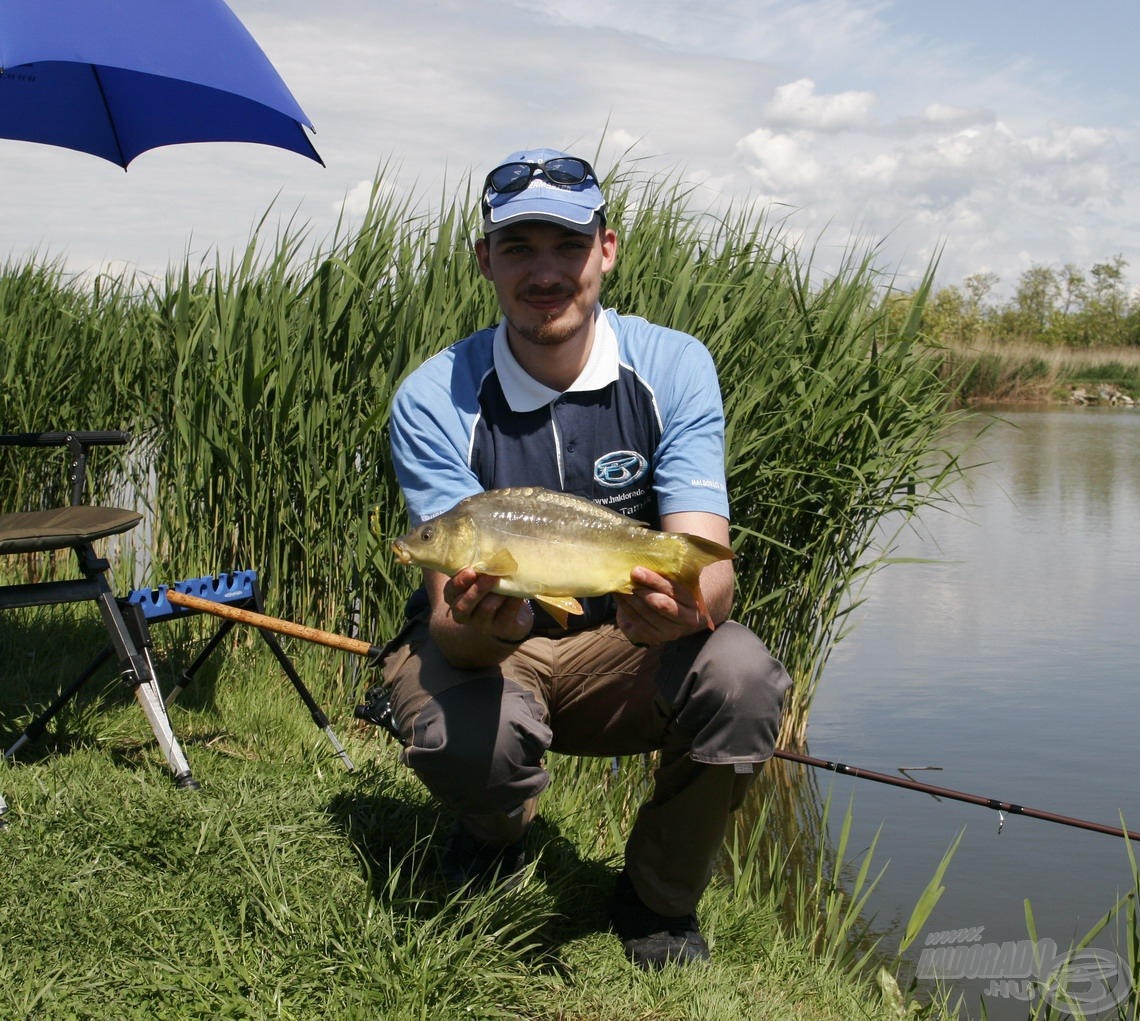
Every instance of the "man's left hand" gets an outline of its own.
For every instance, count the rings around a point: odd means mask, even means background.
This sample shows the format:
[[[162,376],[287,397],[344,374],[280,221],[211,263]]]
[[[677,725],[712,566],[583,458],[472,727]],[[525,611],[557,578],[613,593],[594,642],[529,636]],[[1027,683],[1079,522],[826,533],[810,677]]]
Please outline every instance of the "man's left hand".
[[[708,627],[708,622],[698,609],[692,592],[681,583],[672,581],[646,568],[636,567],[630,572],[634,588],[631,594],[619,594],[615,596],[617,607],[617,625],[633,644],[643,646],[657,645],[678,639]]]

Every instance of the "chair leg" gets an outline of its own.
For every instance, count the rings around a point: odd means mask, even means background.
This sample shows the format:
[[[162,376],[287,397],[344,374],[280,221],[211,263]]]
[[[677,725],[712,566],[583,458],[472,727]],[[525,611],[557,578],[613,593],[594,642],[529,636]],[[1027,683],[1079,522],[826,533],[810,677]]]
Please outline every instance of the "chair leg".
[[[151,660],[144,641],[136,641],[105,579],[100,575],[98,601],[104,621],[118,655],[124,682],[133,689],[136,698],[170,767],[176,787],[187,789],[197,789],[199,785],[193,777],[189,764],[171,727]]]

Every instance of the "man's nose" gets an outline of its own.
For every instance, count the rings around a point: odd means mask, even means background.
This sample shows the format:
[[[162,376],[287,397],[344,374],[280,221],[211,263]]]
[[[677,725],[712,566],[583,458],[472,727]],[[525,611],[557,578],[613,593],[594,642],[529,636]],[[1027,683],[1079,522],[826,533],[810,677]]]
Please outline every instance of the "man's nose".
[[[561,271],[554,253],[547,251],[536,251],[533,256],[529,269],[529,273],[532,283],[542,286],[557,281],[561,275]]]

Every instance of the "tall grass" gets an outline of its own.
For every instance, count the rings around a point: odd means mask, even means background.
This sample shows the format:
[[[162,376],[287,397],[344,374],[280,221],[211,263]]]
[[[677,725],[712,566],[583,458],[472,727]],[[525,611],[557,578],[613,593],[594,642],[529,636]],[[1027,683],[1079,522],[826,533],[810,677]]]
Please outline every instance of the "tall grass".
[[[261,572],[271,612],[335,630],[357,629],[378,640],[394,629],[413,579],[377,540],[403,530],[403,510],[389,461],[385,422],[391,394],[408,370],[449,342],[498,318],[492,291],[479,274],[470,250],[475,226],[468,193],[429,212],[390,198],[381,174],[362,222],[315,243],[301,226],[285,225],[267,246],[265,222],[233,260],[176,267],[160,281],[101,278],[88,288],[49,263],[7,267],[0,277],[0,332],[12,352],[0,396],[2,428],[122,427],[138,435],[131,462],[138,499],[148,512],[149,584],[245,566]],[[797,682],[784,728],[787,741],[802,738],[813,693],[859,578],[876,561],[867,555],[876,523],[888,514],[937,498],[954,462],[934,456],[947,391],[912,342],[930,280],[901,300],[867,257],[852,256],[835,276],[814,281],[810,262],[752,214],[695,212],[677,182],[618,170],[607,183],[622,250],[602,296],[605,303],[696,334],[708,344],[721,371],[727,415],[729,471],[740,579],[737,615],[766,639]],[[34,484],[8,506],[36,499]]]

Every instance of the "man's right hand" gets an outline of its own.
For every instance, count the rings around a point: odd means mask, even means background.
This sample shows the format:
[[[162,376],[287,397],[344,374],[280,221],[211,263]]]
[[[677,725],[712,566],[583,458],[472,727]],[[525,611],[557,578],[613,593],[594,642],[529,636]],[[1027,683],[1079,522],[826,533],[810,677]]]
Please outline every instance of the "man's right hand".
[[[534,623],[534,614],[529,604],[521,598],[508,596],[492,591],[498,580],[495,576],[479,574],[471,568],[464,568],[445,582],[442,595],[455,623],[474,628],[482,633],[508,643],[517,643],[528,635]]]
[[[467,668],[475,668],[497,664],[507,657],[530,632],[534,624],[534,611],[526,600],[492,591],[498,579],[466,567],[449,578],[441,573],[425,571],[425,585],[432,604],[431,634],[452,665]]]

